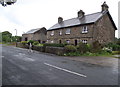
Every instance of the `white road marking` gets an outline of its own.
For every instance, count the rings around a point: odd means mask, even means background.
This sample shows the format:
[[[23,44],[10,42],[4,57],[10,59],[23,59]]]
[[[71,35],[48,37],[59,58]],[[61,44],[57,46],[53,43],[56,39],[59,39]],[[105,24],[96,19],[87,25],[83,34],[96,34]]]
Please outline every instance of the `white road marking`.
[[[35,60],[26,56],[26,54],[22,53],[17,54],[19,55],[13,55],[19,58],[17,59],[20,59],[26,61],[35,61]]]
[[[86,75],[80,74],[69,70],[58,67],[47,63],[44,63],[45,65],[50,66],[57,69],[67,72],[77,75],[83,77],[88,77]]]

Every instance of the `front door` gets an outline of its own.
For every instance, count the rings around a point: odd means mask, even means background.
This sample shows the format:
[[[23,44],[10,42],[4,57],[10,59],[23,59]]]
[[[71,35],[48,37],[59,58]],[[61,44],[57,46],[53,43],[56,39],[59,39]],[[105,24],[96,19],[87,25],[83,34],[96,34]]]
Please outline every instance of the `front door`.
[[[75,40],[75,47],[77,44],[77,40]]]

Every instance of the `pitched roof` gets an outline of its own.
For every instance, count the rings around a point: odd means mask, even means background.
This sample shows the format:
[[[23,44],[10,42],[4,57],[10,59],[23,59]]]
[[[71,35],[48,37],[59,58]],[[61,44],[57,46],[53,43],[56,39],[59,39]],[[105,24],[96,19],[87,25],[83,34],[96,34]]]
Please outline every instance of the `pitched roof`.
[[[68,27],[80,25],[86,24],[93,23],[97,21],[99,19],[105,14],[108,12],[98,12],[96,13],[90,14],[83,16],[85,17],[79,18],[78,17],[66,20],[64,20],[61,24],[57,23],[48,29],[49,30],[58,29]]]
[[[30,30],[24,34],[30,34],[34,33],[40,29],[33,29],[31,30]]]
[[[26,34],[32,34],[44,28],[46,27],[44,27],[42,28],[32,29],[25,33]]]

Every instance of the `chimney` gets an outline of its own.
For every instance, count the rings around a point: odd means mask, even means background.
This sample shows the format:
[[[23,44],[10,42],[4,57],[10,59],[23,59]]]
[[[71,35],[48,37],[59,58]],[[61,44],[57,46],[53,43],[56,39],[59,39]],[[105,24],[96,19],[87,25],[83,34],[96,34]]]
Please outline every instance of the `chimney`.
[[[58,22],[60,25],[63,21],[63,18],[62,17],[58,17]]]
[[[78,11],[78,18],[80,18],[84,17],[85,12],[84,14],[83,10],[79,10],[81,11]]]
[[[102,13],[104,11],[108,11],[109,6],[105,3],[107,2],[105,2],[101,5],[102,9]]]

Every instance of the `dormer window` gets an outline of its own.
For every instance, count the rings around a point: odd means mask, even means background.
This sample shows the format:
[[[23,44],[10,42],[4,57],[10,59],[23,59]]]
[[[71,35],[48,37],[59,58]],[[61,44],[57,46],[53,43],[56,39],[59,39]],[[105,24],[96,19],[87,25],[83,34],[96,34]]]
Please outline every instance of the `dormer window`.
[[[59,33],[59,35],[62,35],[62,30],[60,30]]]
[[[70,29],[66,29],[66,34],[70,34]]]
[[[82,33],[88,33],[88,29],[87,26],[83,26],[82,31]]]
[[[52,31],[51,34],[52,37],[54,35],[54,31]]]

